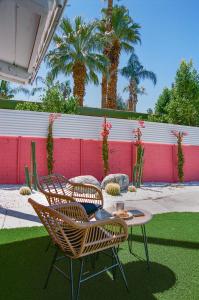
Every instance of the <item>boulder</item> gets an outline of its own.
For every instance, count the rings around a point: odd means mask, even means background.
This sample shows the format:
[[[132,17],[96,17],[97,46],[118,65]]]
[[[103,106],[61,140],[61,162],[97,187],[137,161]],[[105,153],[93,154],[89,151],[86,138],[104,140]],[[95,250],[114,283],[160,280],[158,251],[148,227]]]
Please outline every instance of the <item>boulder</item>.
[[[121,173],[117,174],[110,174],[106,176],[103,180],[101,184],[102,189],[106,189],[105,188],[108,183],[118,183],[120,186],[121,191],[128,189],[129,182],[129,178],[128,175],[124,174],[120,174]]]
[[[88,175],[82,175],[84,176],[80,176],[74,177],[69,179],[69,181],[76,183],[85,184],[90,184],[94,185],[100,189],[101,189],[100,183],[99,182],[94,176]]]

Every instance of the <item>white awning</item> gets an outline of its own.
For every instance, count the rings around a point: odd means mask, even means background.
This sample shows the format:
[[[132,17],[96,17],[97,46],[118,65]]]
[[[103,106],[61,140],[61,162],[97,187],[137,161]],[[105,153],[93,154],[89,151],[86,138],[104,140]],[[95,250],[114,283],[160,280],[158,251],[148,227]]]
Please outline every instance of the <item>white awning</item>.
[[[51,40],[54,32],[58,24],[67,0],[0,0],[0,79],[22,83],[29,83],[33,81]]]

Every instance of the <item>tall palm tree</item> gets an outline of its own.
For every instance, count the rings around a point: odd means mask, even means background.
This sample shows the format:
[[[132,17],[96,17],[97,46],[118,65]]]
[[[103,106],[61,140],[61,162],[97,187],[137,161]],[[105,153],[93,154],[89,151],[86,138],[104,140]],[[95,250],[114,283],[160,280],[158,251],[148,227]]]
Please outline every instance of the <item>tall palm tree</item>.
[[[15,94],[16,94],[20,92],[24,92],[25,94],[26,90],[25,88],[21,86],[14,88],[12,86],[10,83],[10,82],[4,80],[0,80],[0,98],[3,99],[9,99],[7,100],[14,98]]]
[[[60,26],[60,34],[56,34],[53,39],[56,46],[56,48],[49,52],[47,56],[47,62],[51,69],[51,74],[54,79],[60,72],[66,75],[66,76],[72,74],[74,83],[73,88],[73,95],[78,97],[79,105],[83,106],[85,91],[85,85],[90,81],[95,84],[99,84],[97,73],[106,70],[107,60],[100,52],[103,46],[103,42],[100,40],[100,36],[96,32],[97,22],[86,24],[81,17],[76,17],[73,25],[68,18],[63,20]]]
[[[120,55],[122,51],[129,52],[133,50],[133,45],[140,41],[140,37],[139,30],[140,26],[136,23],[133,20],[129,15],[129,12],[127,8],[123,6],[114,6],[112,12],[112,17],[111,21],[112,25],[112,29],[109,34],[109,42],[111,43],[109,53],[109,59],[110,63],[109,70],[109,76],[107,86],[107,97],[106,102],[108,108],[116,108],[117,90],[118,72],[118,68],[120,59]],[[103,9],[102,12],[103,17],[99,27],[100,32],[107,35],[106,29],[107,13],[107,9]]]
[[[112,20],[113,4],[113,0],[108,0],[107,15],[105,26],[106,26],[106,35],[108,35],[111,33],[112,29]],[[108,80],[107,78],[107,74],[103,73],[102,77],[101,90],[101,107],[104,108],[106,107],[107,89]],[[109,43],[107,43],[103,51],[103,54],[109,59],[111,44]]]
[[[136,112],[136,108],[138,100],[138,95],[141,91],[142,94],[142,90],[143,89],[139,88],[140,81],[143,80],[148,79],[152,81],[154,85],[156,84],[157,80],[157,78],[154,72],[146,70],[140,62],[138,57],[133,51],[128,61],[127,66],[126,66],[121,70],[121,74],[129,80],[129,84],[128,88],[129,92],[128,109],[128,110]]]

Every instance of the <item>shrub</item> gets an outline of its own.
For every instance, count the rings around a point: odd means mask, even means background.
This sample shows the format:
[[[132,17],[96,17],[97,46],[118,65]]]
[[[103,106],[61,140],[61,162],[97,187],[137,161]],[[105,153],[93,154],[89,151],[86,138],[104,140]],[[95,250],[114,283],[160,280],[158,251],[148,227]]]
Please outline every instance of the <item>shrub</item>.
[[[105,188],[106,193],[111,195],[114,196],[120,195],[120,185],[116,183],[108,183]]]
[[[31,189],[29,187],[25,186],[24,186],[20,188],[19,193],[22,195],[30,195],[31,193]]]
[[[36,111],[42,111],[42,108],[41,103],[31,102],[26,102],[22,103],[19,103],[17,104],[15,109],[18,110]]]
[[[132,185],[133,186],[129,186],[128,189],[129,192],[136,192],[136,187]]]

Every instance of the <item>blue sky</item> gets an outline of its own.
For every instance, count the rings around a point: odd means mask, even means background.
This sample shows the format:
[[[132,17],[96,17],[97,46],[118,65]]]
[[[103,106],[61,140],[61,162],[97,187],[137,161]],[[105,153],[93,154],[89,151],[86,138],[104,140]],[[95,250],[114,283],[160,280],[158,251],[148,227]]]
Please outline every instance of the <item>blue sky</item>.
[[[182,59],[188,60],[192,59],[196,68],[199,69],[199,27],[198,23],[199,17],[199,0],[194,0],[120,0],[120,4],[129,8],[131,15],[135,21],[141,25],[141,36],[142,44],[134,47],[142,63],[146,68],[155,72],[157,76],[158,82],[155,88],[149,80],[143,81],[141,85],[146,88],[147,95],[143,95],[139,97],[139,101],[137,109],[140,112],[145,112],[149,107],[153,108],[156,101],[164,86],[170,86],[174,79],[176,71]],[[102,0],[69,0],[70,6],[66,8],[65,15],[73,20],[75,16],[80,15],[87,21],[100,17],[100,10],[107,4]],[[86,89],[85,104],[88,106],[99,107],[101,97],[100,86],[88,85]],[[118,84],[118,92],[122,95],[125,100],[129,96],[122,91],[127,84],[126,79],[119,77]],[[120,66],[124,66],[128,59],[128,55],[123,52],[120,62]],[[45,76],[46,72],[46,68],[43,62],[38,75]],[[16,98],[25,99],[25,96],[19,94]],[[61,75],[61,80],[65,79]]]

